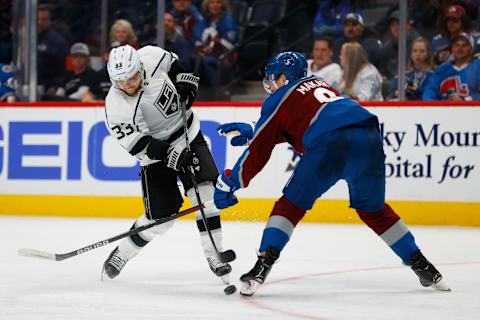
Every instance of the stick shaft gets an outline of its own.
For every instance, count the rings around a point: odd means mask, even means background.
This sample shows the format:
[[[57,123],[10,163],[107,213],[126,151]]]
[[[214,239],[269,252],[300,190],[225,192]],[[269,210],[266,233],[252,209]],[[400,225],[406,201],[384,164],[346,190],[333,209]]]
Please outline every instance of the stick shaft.
[[[30,249],[20,249],[18,254],[25,256],[41,258],[51,260],[60,261],[79,255],[104,246],[108,244],[119,240],[129,236],[137,234],[143,231],[164,223],[178,218],[199,210],[204,207],[207,203],[203,203],[203,204],[195,206],[166,217],[158,219],[153,222],[149,224],[138,227],[112,237],[97,242],[78,249],[72,251],[67,253],[59,254],[51,253],[38,250]]]

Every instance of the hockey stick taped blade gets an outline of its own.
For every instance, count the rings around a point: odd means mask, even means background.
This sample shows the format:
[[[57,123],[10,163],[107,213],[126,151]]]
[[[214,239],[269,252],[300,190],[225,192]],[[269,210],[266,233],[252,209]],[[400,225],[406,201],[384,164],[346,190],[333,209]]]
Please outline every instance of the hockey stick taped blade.
[[[219,260],[225,263],[227,263],[235,260],[236,259],[236,255],[234,251],[232,250],[227,250],[223,252],[219,252],[218,255]]]
[[[33,249],[21,249],[17,251],[20,256],[31,257],[39,258],[43,259],[56,261],[55,254],[42,251]]]

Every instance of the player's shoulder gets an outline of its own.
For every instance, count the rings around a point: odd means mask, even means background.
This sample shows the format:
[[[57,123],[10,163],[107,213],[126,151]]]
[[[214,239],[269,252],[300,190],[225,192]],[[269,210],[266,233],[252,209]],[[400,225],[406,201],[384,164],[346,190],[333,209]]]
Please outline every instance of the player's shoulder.
[[[291,82],[285,85],[278,89],[266,99],[263,104],[262,111],[269,112],[273,109],[276,109],[279,105],[292,98],[296,96],[295,92],[301,93],[308,90],[314,86],[312,81],[324,81],[319,78],[315,76],[310,76],[308,77],[304,77],[300,79]]]
[[[135,110],[135,101],[138,99],[135,97],[130,97],[125,94],[120,90],[112,86],[109,91],[105,99],[105,111],[108,122],[113,123],[129,123],[133,122],[133,117]]]
[[[160,69],[166,72],[170,69],[170,65],[176,58],[175,54],[156,46],[147,45],[149,46],[142,47],[138,52],[143,65],[143,67],[147,75],[151,75],[155,73]]]
[[[169,52],[160,47],[152,45],[146,45],[138,50],[138,55],[139,53],[140,57],[146,57],[152,55],[157,56],[157,55],[166,53]]]

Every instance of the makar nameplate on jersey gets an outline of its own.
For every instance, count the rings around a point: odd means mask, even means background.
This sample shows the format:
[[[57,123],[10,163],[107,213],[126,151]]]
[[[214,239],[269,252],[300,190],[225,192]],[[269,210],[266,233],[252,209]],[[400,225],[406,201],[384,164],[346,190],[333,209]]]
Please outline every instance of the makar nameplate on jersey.
[[[179,112],[179,106],[178,97],[175,90],[169,83],[165,82],[154,104],[157,109],[163,114],[165,118],[169,118],[175,115]]]

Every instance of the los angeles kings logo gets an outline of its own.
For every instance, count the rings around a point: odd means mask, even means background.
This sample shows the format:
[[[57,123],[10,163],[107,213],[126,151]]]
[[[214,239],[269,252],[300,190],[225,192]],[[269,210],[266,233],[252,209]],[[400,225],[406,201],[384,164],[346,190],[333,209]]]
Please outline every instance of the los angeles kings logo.
[[[179,104],[178,97],[174,88],[168,83],[164,82],[163,86],[159,94],[154,103],[154,106],[162,113],[165,118],[169,118],[175,115],[179,112]]]

